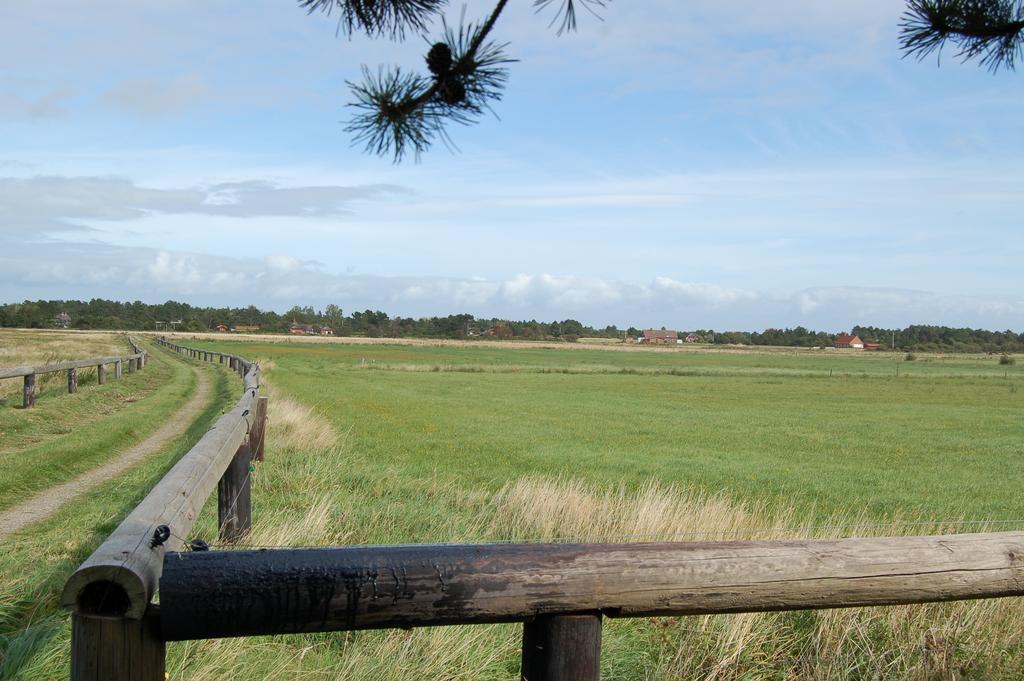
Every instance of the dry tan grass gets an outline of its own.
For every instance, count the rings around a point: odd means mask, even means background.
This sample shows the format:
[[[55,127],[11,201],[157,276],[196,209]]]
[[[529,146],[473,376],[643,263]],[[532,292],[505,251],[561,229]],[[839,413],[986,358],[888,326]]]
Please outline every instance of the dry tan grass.
[[[604,679],[918,679],[1011,678],[1023,665],[1008,651],[1019,650],[1024,632],[1024,609],[1018,598],[941,604],[786,613],[606,620],[603,647]],[[458,490],[447,484],[429,485],[427,493],[449,495],[481,518],[472,534],[517,541],[586,539],[619,541],[691,537],[766,538],[933,532],[942,528],[861,526],[857,530],[801,525],[792,511],[738,503],[724,496],[652,483],[635,490],[588,485],[575,480],[531,477],[513,481],[493,495]],[[517,677],[520,626],[468,626],[263,639],[192,642],[174,652],[171,678],[206,679],[232,678],[389,680],[412,679],[513,679]],[[252,539],[258,543],[304,545],[345,543],[344,502],[334,497],[323,473],[324,456],[287,474],[295,489],[282,489],[277,479],[263,493],[303,493],[311,500],[301,521],[287,520],[289,516],[261,517]],[[862,518],[844,518],[844,526],[864,524]],[[333,453],[345,457],[344,443]]]
[[[365,360],[352,366],[359,370],[423,373],[534,374],[593,375],[674,376],[689,376],[722,377],[758,375],[763,376],[820,377],[824,375],[823,370],[761,367],[710,367],[692,368],[670,367],[630,367],[588,364],[584,365],[543,366],[523,364],[443,364],[389,363]],[[945,376],[958,376],[958,374],[946,374],[930,373],[930,377]],[[851,375],[844,371],[840,375]]]
[[[131,350],[123,333],[105,332],[85,333],[60,330],[38,330],[0,329],[0,366],[10,366],[42,364],[48,361],[59,361],[82,358],[128,354]]]
[[[690,353],[696,352],[709,353],[786,354],[805,354],[813,352],[842,353],[844,357],[870,357],[874,354],[857,351],[842,351],[827,347],[816,351],[805,348],[766,346],[714,345],[700,343],[672,345],[642,345],[635,343],[583,338],[576,342],[536,341],[524,340],[505,341],[403,338],[379,338],[348,336],[306,336],[283,334],[210,333],[182,332],[166,333],[139,332],[139,335],[160,335],[176,341],[235,341],[269,343],[329,344],[352,345],[386,345],[432,347],[462,347],[518,349],[531,348],[622,351],[627,352]]]
[[[131,350],[123,333],[105,332],[93,332],[89,333],[61,330],[42,330],[0,329],[0,367],[49,364],[76,359],[129,354]],[[22,386],[21,379],[0,380],[0,399],[20,393]],[[37,379],[41,388],[51,383],[65,380],[61,374],[42,374]]]
[[[792,516],[772,516],[762,507],[750,507],[739,505],[723,496],[692,490],[682,490],[650,482],[636,490],[618,489],[599,491],[584,483],[569,479],[549,479],[527,477],[506,485],[492,499],[493,513],[488,534],[514,541],[637,541],[726,537],[740,539],[763,538],[793,524]]]
[[[808,620],[803,631],[793,630],[793,615],[769,613],[679,618],[653,618],[634,622],[657,652],[647,678],[665,679],[688,678],[717,679],[766,678],[846,679],[852,677],[874,679],[908,679],[1000,678],[1021,666],[1007,661],[1006,650],[1021,643],[1024,630],[1024,606],[1018,598],[922,605],[828,610],[797,615]],[[815,526],[798,522],[792,510],[769,511],[764,507],[739,504],[725,497],[650,483],[633,492],[601,489],[575,481],[528,478],[510,483],[494,496],[490,529],[498,535],[518,540],[573,540],[637,541],[665,539],[760,539],[943,533],[955,528],[917,525],[915,519],[895,519],[888,526],[862,518],[837,518]]]
[[[347,438],[339,435],[327,420],[313,408],[297,402],[275,387],[267,377],[273,370],[273,362],[259,361],[264,376],[260,388],[269,399],[266,449],[269,457],[277,459],[277,464],[269,469],[273,474],[256,476],[254,494],[257,499],[270,494],[293,502],[275,514],[264,515],[254,528],[250,540],[253,544],[275,546],[304,546],[341,545],[351,541],[351,534],[331,516],[337,511],[338,501],[331,493],[334,479],[327,471],[324,462],[341,460],[346,456]]]
[[[131,351],[123,333],[106,332],[84,333],[71,331],[8,329],[0,329],[0,367],[41,364],[52,357],[62,359],[77,359],[81,357],[96,357],[118,354],[126,354]]]
[[[262,393],[269,397],[268,408],[268,447],[284,450],[325,450],[337,445],[339,441],[338,434],[328,421],[313,408],[293,400],[274,387],[272,383],[265,380],[260,386]],[[267,370],[267,364],[260,363],[261,372]]]
[[[359,679],[367,681],[403,681],[407,679],[448,679],[466,681],[488,678],[507,678],[499,670],[517,647],[517,627],[455,627],[406,631],[356,632],[318,636],[209,640],[172,645],[168,667],[171,679],[202,681],[248,678],[275,679]],[[346,435],[339,435],[316,410],[291,400],[266,379],[261,388],[269,397],[267,455],[275,465],[257,470],[253,494],[257,502],[273,494],[278,502],[272,510],[257,509],[260,515],[246,546],[318,546],[343,545],[364,539],[345,519],[350,500],[338,494],[338,466],[350,455]],[[450,485],[440,485],[434,493],[452,493]],[[261,363],[261,369],[271,372],[268,363]]]

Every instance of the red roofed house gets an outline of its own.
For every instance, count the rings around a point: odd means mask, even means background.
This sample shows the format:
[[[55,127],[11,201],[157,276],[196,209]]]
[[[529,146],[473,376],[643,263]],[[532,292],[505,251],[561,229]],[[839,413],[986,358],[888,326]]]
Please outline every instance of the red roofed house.
[[[642,336],[638,341],[642,344],[673,344],[682,342],[678,336],[678,332],[670,330],[663,330],[645,329]]]
[[[856,335],[845,335],[841,334],[836,337],[834,347],[841,348],[864,349],[865,346],[863,341]]]

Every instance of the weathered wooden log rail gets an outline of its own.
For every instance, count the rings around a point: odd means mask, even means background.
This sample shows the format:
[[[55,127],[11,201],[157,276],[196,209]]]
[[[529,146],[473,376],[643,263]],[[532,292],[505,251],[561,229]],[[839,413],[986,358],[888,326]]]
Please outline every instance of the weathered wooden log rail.
[[[75,609],[72,648],[72,679],[163,679],[167,641],[292,633],[510,622],[523,622],[521,677],[529,681],[593,681],[599,678],[603,617],[673,616],[906,604],[1024,595],[1024,532],[798,541],[750,541],[683,543],[421,545],[243,551],[176,551],[212,486],[207,476],[229,470],[230,448],[239,443],[236,409],[252,407],[251,372],[243,368],[247,396],[212,431],[170,473],[67,584],[62,602]],[[238,357],[161,343],[198,359],[245,362]],[[160,523],[172,527],[169,540],[156,545],[149,539]],[[159,587],[160,607],[149,604]]]
[[[164,679],[164,646],[154,628],[156,607],[152,603],[162,570],[165,551],[181,548],[208,497],[217,487],[220,540],[233,541],[245,536],[251,528],[250,460],[261,460],[265,429],[266,399],[259,396],[259,366],[238,356],[194,350],[159,338],[154,342],[170,351],[212,361],[215,355],[222,364],[227,359],[243,381],[243,394],[232,410],[222,415],[192,449],[183,456],[89,558],[69,577],[61,596],[61,605],[72,609],[72,679]]]
[[[441,625],[531,621],[535,618],[568,615],[626,617],[688,615],[884,605],[1024,595],[1024,532],[831,540],[680,543],[440,545],[209,552],[166,554],[160,586],[162,635],[168,640]]]
[[[69,393],[76,393],[78,388],[78,369],[96,367],[98,384],[102,385],[106,383],[106,365],[114,365],[114,377],[119,380],[122,375],[122,367],[126,366],[129,373],[144,368],[147,354],[132,337],[128,337],[128,341],[132,348],[134,354],[120,356],[98,357],[61,362],[47,365],[0,368],[0,380],[10,378],[23,377],[23,409],[35,406],[37,391],[37,376],[42,374],[67,371],[67,388]]]

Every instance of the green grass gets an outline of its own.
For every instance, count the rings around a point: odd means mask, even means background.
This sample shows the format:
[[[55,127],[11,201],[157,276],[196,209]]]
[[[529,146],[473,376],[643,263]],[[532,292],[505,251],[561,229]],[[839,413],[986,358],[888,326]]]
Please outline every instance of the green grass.
[[[95,374],[80,383],[80,390],[74,394],[53,390],[45,391],[33,409],[8,408],[0,410],[0,462],[5,473],[0,480],[0,509],[10,507],[35,492],[71,479],[107,461],[156,430],[168,416],[182,407],[195,391],[196,379],[190,367],[153,348],[144,370],[124,374],[116,381],[111,370],[106,385],[95,385]]]
[[[353,450],[402,479],[444,475],[471,489],[493,489],[524,474],[566,475],[595,482],[638,484],[650,479],[725,491],[737,499],[768,500],[825,516],[857,508],[881,517],[912,514],[927,518],[1024,519],[1024,500],[1017,492],[1016,471],[1024,454],[1024,397],[1019,376],[990,375],[997,361],[978,357],[921,358],[913,369],[945,362],[942,374],[886,375],[887,362],[865,353],[824,358],[797,354],[622,352],[594,350],[499,350],[451,347],[231,344],[232,351],[273,360],[272,381],[303,402],[317,406],[347,439]],[[535,366],[553,373],[365,370],[362,362],[477,366],[491,356],[504,360],[491,366]],[[688,376],[605,373],[616,369],[665,368],[673,365],[702,367],[708,374]],[[765,370],[819,371],[823,362],[834,364],[834,377],[764,374]],[[587,361],[606,370],[595,373],[554,373],[558,367],[584,366]]]
[[[264,378],[284,394],[271,398],[269,459],[257,472],[252,543],[260,546],[590,538],[721,537],[797,537],[927,533],[960,530],[958,526],[884,525],[888,521],[962,518],[1021,519],[1017,475],[1024,439],[1017,379],[983,375],[990,364],[983,358],[952,358],[960,375],[891,376],[858,370],[876,359],[836,358],[851,376],[809,377],[800,358],[722,354],[682,358],[702,363],[708,375],[684,376],[609,372],[559,373],[592,351],[491,349],[222,343],[219,348],[266,361]],[[937,605],[711,617],[608,620],[603,638],[602,675],[607,680],[698,678],[1020,678],[1024,670],[1024,610],[1017,599]],[[171,678],[516,679],[519,627],[479,626],[173,644],[168,652]],[[285,396],[310,406],[339,433],[334,450],[292,441],[278,411]],[[671,353],[596,352],[594,366],[636,368],[678,360]],[[500,352],[504,366],[539,366],[551,373],[490,371],[480,352]],[[214,519],[208,510],[195,530],[196,536],[214,537]],[[409,371],[412,360],[424,366],[460,365],[467,371]],[[363,359],[402,366],[397,370],[361,368]],[[789,375],[770,374],[782,364],[794,371]],[[815,527],[838,522],[856,527]]]
[[[214,398],[209,406],[192,425],[182,424],[188,430],[169,447],[88,493],[47,520],[30,526],[6,540],[0,553],[0,679],[47,679],[68,678],[70,647],[70,617],[56,602],[66,579],[140,501],[154,484],[206,431],[227,405],[237,400],[238,382],[224,370],[215,370]],[[147,366],[143,373],[156,366],[160,352],[153,351],[154,364]]]
[[[1022,517],[1018,472],[1024,449],[1020,366],[1003,374],[992,357],[922,357],[893,371],[893,357],[859,354],[637,352],[496,348],[220,342],[211,347],[266,361],[264,377],[277,392],[271,397],[267,460],[255,471],[253,544],[265,546],[419,542],[658,536],[797,537],[948,531],[958,526],[815,528],[816,524],[960,518],[1014,520]],[[1024,610],[1017,599],[935,605],[732,616],[609,620],[604,627],[602,666],[606,680],[702,678],[1020,678],[1024,671]],[[169,646],[168,667],[172,679],[482,679],[517,679],[520,627],[500,625],[175,643]],[[67,676],[67,616],[55,610],[53,595],[66,575],[174,458],[170,453],[163,463],[135,471],[108,492],[120,501],[106,509],[102,492],[37,529],[0,562],[0,651],[7,651],[0,675],[34,680]],[[216,541],[215,499],[209,500],[192,535]]]
[[[388,368],[492,372],[503,371],[511,372],[566,371],[584,372],[675,371],[681,374],[738,375],[752,374],[814,376],[894,376],[899,371],[900,376],[935,376],[940,375],[1024,378],[1024,365],[999,365],[999,355],[964,355],[919,353],[917,361],[905,362],[903,353],[795,349],[791,348],[746,349],[644,348],[613,346],[607,349],[580,345],[567,345],[565,349],[531,346],[488,345],[365,344],[319,343],[187,342],[192,346],[212,348],[230,347],[233,352],[245,352],[277,358],[298,357],[302,363],[315,367],[335,367],[340,364],[367,369]]]

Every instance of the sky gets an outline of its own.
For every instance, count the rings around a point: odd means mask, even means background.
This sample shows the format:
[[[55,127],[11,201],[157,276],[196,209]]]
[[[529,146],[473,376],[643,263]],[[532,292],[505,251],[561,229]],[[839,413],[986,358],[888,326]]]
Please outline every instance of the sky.
[[[583,12],[577,33],[557,36],[551,9],[536,14],[528,0],[512,0],[492,34],[515,59],[503,99],[475,125],[449,127],[456,150],[441,145],[400,164],[365,153],[343,129],[353,114],[346,81],[360,80],[360,66],[397,65],[420,71],[431,36],[399,43],[338,34],[336,17],[307,13],[293,0],[51,0],[4,4],[0,19],[0,303],[42,298],[142,300],[269,308],[337,304],[347,312],[369,308],[413,317],[467,312],[482,317],[552,320],[574,318],[589,324],[751,330],[799,325],[836,332],[862,325],[940,324],[1024,331],[1024,119],[1024,75],[959,63],[951,49],[922,61],[901,59],[897,37],[903,1],[613,0],[595,17]],[[465,2],[466,19],[485,18],[491,3]],[[447,20],[458,23],[463,4],[451,4]]]

